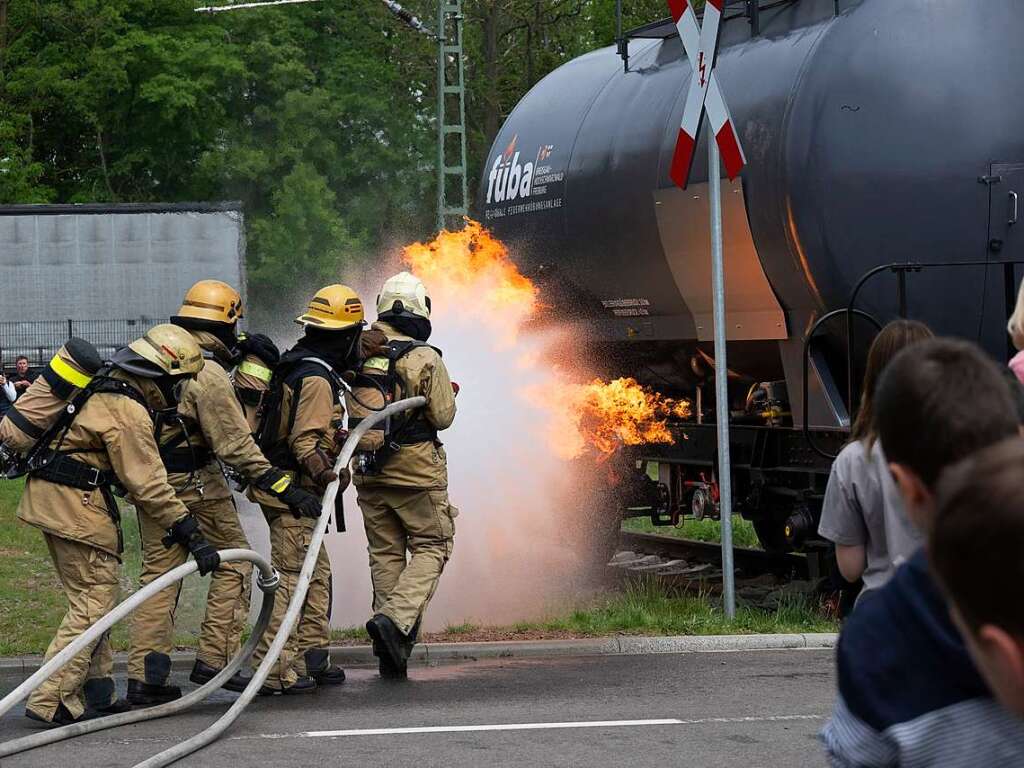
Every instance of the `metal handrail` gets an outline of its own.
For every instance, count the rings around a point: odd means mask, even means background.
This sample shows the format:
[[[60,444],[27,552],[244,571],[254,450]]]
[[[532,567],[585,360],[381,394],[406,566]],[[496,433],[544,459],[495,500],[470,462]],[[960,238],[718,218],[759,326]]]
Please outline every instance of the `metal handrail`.
[[[814,442],[809,425],[809,370],[810,348],[814,337],[821,326],[828,321],[840,315],[846,315],[848,324],[850,324],[850,318],[854,315],[862,317],[872,323],[880,330],[882,326],[879,320],[865,311],[857,309],[853,309],[853,315],[848,314],[848,308],[842,308],[827,313],[818,319],[805,337],[803,348],[803,377],[802,386],[803,434],[805,439],[812,449],[821,456],[830,460],[834,460],[838,454],[832,454],[821,448]]]

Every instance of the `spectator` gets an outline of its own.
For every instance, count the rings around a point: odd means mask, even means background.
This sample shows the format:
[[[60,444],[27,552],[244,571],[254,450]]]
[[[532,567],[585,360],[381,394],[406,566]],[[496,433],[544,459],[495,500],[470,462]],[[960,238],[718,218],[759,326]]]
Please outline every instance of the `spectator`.
[[[1015,310],[1008,321],[1007,330],[1018,353],[1009,361],[1009,367],[1024,384],[1024,282],[1021,283],[1018,294]]]
[[[20,397],[36,378],[38,374],[30,371],[28,357],[21,355],[16,358],[16,373],[9,378],[16,391],[16,396]]]
[[[837,649],[839,695],[832,717],[821,733],[832,766],[865,768],[898,765],[960,767],[1019,765],[1024,761],[1024,724],[1002,709],[992,698],[951,619],[947,603],[931,576],[924,548],[899,567],[891,580],[855,610],[844,626]],[[915,344],[900,352],[882,375],[876,391],[873,422],[912,522],[927,531],[934,516],[934,490],[942,469],[1018,433],[1018,420],[1011,394],[997,366],[971,343],[936,338]],[[976,515],[978,526],[986,521]]]
[[[875,392],[880,375],[889,362],[905,347],[934,336],[926,326],[915,321],[897,320],[886,325],[877,336],[869,349],[860,407],[851,432],[851,440],[833,463],[826,491],[818,534],[834,543],[839,572],[851,585],[863,579],[863,589],[858,599],[882,586],[890,577],[898,564],[912,555],[921,545],[924,536],[908,521],[898,489],[893,480],[872,424]]]
[[[1024,435],[1024,384],[1018,378],[1016,374],[1011,368],[1007,367],[1002,369],[1004,377],[1010,389],[1012,398],[1016,408],[1021,432]]]
[[[1024,474],[1024,440],[1012,439],[979,453],[944,474],[938,491],[938,509],[929,544],[933,571],[953,606],[953,617],[979,670],[1001,704],[1020,718],[1024,718],[1024,604],[1020,602],[1019,587],[1024,581],[1024,502],[1020,492],[1020,481]]]
[[[4,417],[15,401],[17,394],[14,386],[3,373],[2,367],[0,369],[0,420]]]

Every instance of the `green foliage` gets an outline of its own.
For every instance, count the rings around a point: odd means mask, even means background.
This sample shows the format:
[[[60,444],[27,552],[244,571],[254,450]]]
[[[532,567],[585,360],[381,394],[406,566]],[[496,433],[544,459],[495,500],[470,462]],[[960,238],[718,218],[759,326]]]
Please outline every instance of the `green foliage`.
[[[378,254],[385,244],[428,236],[434,222],[436,46],[389,14],[378,0],[337,0],[217,14],[196,14],[188,0],[0,0],[0,203],[47,202],[238,200],[245,205],[251,286],[257,304],[291,302],[315,284],[339,279],[357,263]],[[616,33],[614,0],[465,0],[470,182],[474,188],[494,134],[521,96],[550,70],[589,50],[613,43]],[[628,28],[668,15],[664,0],[625,0],[623,25]],[[405,4],[431,27],[438,25],[435,0],[410,0]]]

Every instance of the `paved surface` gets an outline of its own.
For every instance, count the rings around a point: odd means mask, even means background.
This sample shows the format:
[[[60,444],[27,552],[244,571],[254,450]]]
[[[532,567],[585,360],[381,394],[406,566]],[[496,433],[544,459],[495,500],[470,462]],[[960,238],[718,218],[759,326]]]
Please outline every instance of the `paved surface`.
[[[416,766],[420,768],[477,768],[481,766],[583,766],[590,768],[649,766],[776,768],[824,764],[815,736],[831,706],[833,686],[832,653],[826,649],[479,661],[412,669],[407,684],[383,683],[370,668],[351,669],[346,685],[307,696],[256,700],[227,737],[177,765],[228,768],[239,766]],[[3,768],[57,766],[129,766],[202,729],[226,708],[234,695],[220,694],[188,714],[84,737],[3,760]],[[0,720],[0,740],[6,741],[31,731],[19,710]]]

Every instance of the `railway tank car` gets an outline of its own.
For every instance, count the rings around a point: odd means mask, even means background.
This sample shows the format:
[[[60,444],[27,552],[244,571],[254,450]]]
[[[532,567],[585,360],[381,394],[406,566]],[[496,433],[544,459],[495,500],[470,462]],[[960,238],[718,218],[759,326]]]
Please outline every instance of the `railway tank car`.
[[[1024,183],[1024,5],[1017,0],[793,0],[726,3],[717,71],[749,163],[739,179],[723,183],[728,354],[737,512],[753,520],[764,545],[792,549],[813,533],[829,465],[827,457],[842,445],[857,398],[855,383],[873,325],[905,313],[930,324],[936,332],[977,340],[998,359],[1006,359],[1006,302],[1015,290],[1014,260],[1024,258],[1024,222],[1017,223]],[[508,244],[521,267],[542,283],[552,319],[575,327],[576,354],[589,355],[606,375],[633,375],[652,388],[699,401],[695,423],[680,426],[688,438],[671,447],[645,447],[638,457],[658,462],[659,488],[633,483],[656,522],[675,522],[681,514],[713,514],[717,488],[710,379],[714,374],[705,129],[688,189],[680,190],[669,180],[669,169],[692,69],[670,20],[635,30],[620,44],[573,59],[538,83],[512,111],[491,148],[479,189],[478,209],[489,227]],[[861,286],[855,306],[874,321],[857,320],[850,350],[844,314],[821,325],[804,358],[807,331],[826,313],[846,307],[863,274],[887,263],[936,265],[881,270]],[[798,428],[807,422],[812,442]]]

